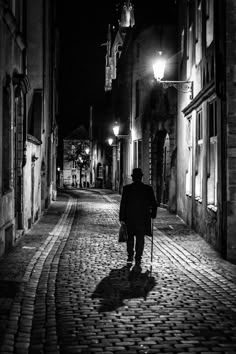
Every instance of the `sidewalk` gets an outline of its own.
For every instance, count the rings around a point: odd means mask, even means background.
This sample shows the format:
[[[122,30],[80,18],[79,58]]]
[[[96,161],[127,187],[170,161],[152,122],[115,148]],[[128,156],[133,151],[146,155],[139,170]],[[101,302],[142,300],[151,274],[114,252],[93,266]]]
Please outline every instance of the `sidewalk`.
[[[0,258],[0,347],[2,341],[7,319],[16,294],[21,290],[24,276],[26,273],[27,267],[30,263],[30,262],[48,237],[49,235],[64,212],[69,198],[62,190],[58,195],[57,201],[53,202],[46,212],[42,216],[38,221],[18,242],[7,254]]]

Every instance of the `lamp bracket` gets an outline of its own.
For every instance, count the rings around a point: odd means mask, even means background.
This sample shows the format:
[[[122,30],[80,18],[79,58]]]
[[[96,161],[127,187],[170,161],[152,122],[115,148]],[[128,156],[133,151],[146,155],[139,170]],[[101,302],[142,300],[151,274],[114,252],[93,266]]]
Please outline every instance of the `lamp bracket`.
[[[189,92],[191,93],[190,98],[191,100],[193,97],[193,81],[158,81],[158,83],[162,84],[163,88],[165,89],[170,87],[174,87],[179,91],[186,93]]]

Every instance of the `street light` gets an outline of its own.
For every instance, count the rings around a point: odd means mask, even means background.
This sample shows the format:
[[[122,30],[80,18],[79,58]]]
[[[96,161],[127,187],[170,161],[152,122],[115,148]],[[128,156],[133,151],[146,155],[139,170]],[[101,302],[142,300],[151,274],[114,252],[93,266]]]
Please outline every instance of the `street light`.
[[[112,138],[108,138],[108,144],[111,146],[118,146],[114,144],[113,143],[114,139]]]
[[[117,121],[116,123],[115,121],[113,128],[114,135],[117,137],[119,134],[120,126]]]
[[[115,137],[119,138],[128,137],[131,135],[129,134],[119,134],[120,130],[120,126],[118,122],[116,121],[113,126],[113,130]]]
[[[185,93],[190,92],[190,99],[193,99],[193,81],[173,81],[161,80],[163,79],[165,70],[166,62],[165,58],[162,56],[162,52],[160,51],[154,64],[153,63],[153,68],[154,76],[156,80],[159,84],[162,84],[163,88],[174,87],[178,90]]]

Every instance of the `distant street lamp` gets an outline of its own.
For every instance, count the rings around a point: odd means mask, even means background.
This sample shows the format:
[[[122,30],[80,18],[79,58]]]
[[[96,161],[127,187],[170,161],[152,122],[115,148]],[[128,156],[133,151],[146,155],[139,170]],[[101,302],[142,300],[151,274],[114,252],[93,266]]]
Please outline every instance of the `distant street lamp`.
[[[158,83],[162,85],[164,87],[162,88],[174,87],[178,90],[185,93],[190,92],[190,99],[194,98],[193,97],[193,81],[164,81],[162,80],[164,76],[166,64],[166,59],[162,56],[162,52],[158,52],[158,55],[153,66],[154,77]]]
[[[108,144],[111,146],[112,146],[113,140],[113,138],[109,138],[108,140]]]
[[[116,121],[113,126],[113,130],[115,137],[119,138],[128,137],[131,135],[129,134],[119,134],[120,130],[120,126],[118,122]]]
[[[117,137],[119,134],[120,126],[116,121],[113,127],[113,131],[115,136]]]
[[[109,146],[115,147],[119,145],[113,143],[114,141],[114,139],[112,138],[108,138],[108,142]]]

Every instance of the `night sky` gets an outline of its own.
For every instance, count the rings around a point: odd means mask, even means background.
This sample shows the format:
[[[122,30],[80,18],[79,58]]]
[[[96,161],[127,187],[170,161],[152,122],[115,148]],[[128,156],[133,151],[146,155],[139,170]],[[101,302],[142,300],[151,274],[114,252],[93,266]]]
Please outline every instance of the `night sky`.
[[[106,47],[101,45],[106,42],[108,24],[113,22],[117,25],[116,16],[117,11],[116,5],[120,1],[111,0],[88,2],[79,2],[76,0],[62,1],[60,6],[59,19],[61,37],[60,74],[59,80],[60,82],[60,107],[59,128],[65,136],[81,124],[89,122],[89,108],[92,104],[94,110],[102,110],[106,98],[104,90],[105,64]]]

